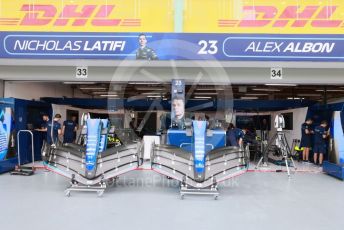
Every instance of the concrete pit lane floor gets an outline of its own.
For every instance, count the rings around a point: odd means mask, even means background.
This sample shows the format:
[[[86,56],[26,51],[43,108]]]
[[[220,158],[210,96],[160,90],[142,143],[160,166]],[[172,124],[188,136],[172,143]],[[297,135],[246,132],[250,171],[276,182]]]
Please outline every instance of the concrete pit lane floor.
[[[7,173],[0,175],[0,219],[1,229],[39,229],[52,230],[81,229],[85,230],[92,229],[147,229],[151,230],[202,229],[246,229],[282,230],[287,229],[327,229],[335,230],[343,229],[344,187],[344,182],[322,173],[320,168],[310,165],[298,164],[300,172],[294,173],[289,180],[285,172],[278,173],[267,171],[255,172],[251,171],[222,183],[219,186],[220,197],[217,201],[208,196],[185,196],[184,200],[179,199],[179,182],[167,178],[147,169],[136,170],[122,176],[113,185],[107,189],[102,197],[97,197],[97,193],[79,192],[72,192],[70,197],[64,196],[64,191],[69,184],[69,180],[56,174],[40,169],[32,176],[12,176]]]

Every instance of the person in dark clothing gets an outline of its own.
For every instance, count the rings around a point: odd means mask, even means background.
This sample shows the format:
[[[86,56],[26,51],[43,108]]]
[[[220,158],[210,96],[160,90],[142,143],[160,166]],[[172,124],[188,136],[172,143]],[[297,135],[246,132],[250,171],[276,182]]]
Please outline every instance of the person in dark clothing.
[[[317,164],[318,162],[318,155],[319,157],[319,165],[322,166],[324,155],[326,152],[326,139],[329,135],[329,131],[326,130],[326,128],[328,124],[326,121],[322,121],[320,125],[320,126],[315,127],[314,132],[314,150],[313,148],[314,156],[314,164]]]
[[[309,162],[309,152],[312,144],[311,142],[312,138],[312,134],[314,134],[314,132],[312,129],[312,123],[313,123],[312,119],[309,118],[302,124],[301,129],[301,134],[302,134],[300,146],[302,148],[304,148],[302,158],[304,162]]]
[[[240,147],[242,144],[244,134],[242,130],[238,128],[237,128],[231,123],[230,123],[226,133],[226,146],[233,146]]]
[[[136,55],[136,59],[139,60],[157,60],[158,58],[158,57],[155,51],[151,48],[146,46],[147,44],[147,38],[145,34],[140,34],[139,37],[139,43],[140,47],[137,50]]]
[[[62,131],[61,130],[61,125],[58,121],[61,119],[61,115],[60,114],[56,114],[52,122],[51,123],[48,119],[45,123],[42,124],[42,128],[40,129],[36,129],[37,131],[41,131],[46,132],[46,140],[49,145],[56,144],[58,141],[58,136],[61,135]]]
[[[62,129],[63,137],[63,143],[72,143],[75,141],[76,137],[77,125],[76,121],[76,117],[74,115],[72,118],[64,121]]]
[[[47,134],[46,134],[49,121],[49,116],[47,114],[43,114],[42,117],[43,122],[41,123],[40,128],[35,129],[36,131],[45,132],[45,134],[43,136],[43,140],[46,141],[47,139]]]

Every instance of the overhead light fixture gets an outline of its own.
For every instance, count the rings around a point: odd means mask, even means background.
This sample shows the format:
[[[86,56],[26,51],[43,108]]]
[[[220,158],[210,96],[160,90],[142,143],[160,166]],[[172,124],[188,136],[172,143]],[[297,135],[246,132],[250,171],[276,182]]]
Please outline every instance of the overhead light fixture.
[[[291,100],[303,100],[306,98],[294,97],[289,97],[286,99]]]
[[[276,89],[264,88],[254,88],[251,90],[256,91],[264,91],[273,92],[277,92],[282,91],[280,89]]]
[[[194,95],[216,95],[219,93],[213,92],[195,92]]]
[[[83,85],[88,84],[96,84],[96,82],[90,82],[84,81],[86,82],[81,81],[83,82],[77,81],[79,82],[75,81],[76,82],[72,81],[74,82],[63,82],[63,84],[76,84],[81,85],[85,84]]]
[[[103,94],[99,96],[103,97],[116,97],[119,95],[115,94]]]
[[[146,93],[141,93],[141,95],[148,95],[156,94],[160,95],[165,93],[162,92],[144,92]]]
[[[162,83],[156,82],[131,82],[128,84],[135,85],[157,85]]]
[[[285,83],[287,84],[279,83],[270,83],[268,84],[264,84],[267,86],[299,86],[296,84],[291,84]]]
[[[148,95],[147,98],[161,98],[161,96],[159,95]]]
[[[262,93],[247,93],[244,95],[249,96],[267,96],[270,94]]]
[[[111,91],[113,92],[109,91],[98,91],[100,92],[95,91],[90,93],[92,93],[92,94],[96,95],[99,94],[97,95],[102,94],[106,94],[104,93],[113,94],[118,94],[118,92]]]
[[[319,94],[305,93],[303,94],[297,94],[297,96],[302,97],[306,97],[304,96],[311,97],[318,97],[322,95]]]
[[[109,88],[103,87],[81,87],[78,89],[85,90],[106,90]]]
[[[194,90],[201,91],[217,91],[226,90],[223,88],[197,88]]]
[[[344,89],[327,89],[326,91],[329,92],[344,92]],[[320,89],[322,90],[314,90],[318,92],[323,92],[326,90]]]
[[[212,97],[202,96],[196,96],[193,98],[198,99],[212,99]]]
[[[257,97],[248,97],[245,96],[241,97],[241,99],[248,100],[254,100],[259,98]]]
[[[153,90],[159,91],[163,91],[167,89],[165,88],[161,88],[147,87],[135,87],[137,91],[138,90],[146,90],[155,91]]]

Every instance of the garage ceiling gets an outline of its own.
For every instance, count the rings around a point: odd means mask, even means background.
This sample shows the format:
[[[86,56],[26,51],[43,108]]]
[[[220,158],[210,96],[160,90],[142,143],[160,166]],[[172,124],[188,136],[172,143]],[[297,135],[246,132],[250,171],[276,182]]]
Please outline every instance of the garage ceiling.
[[[217,85],[197,84],[199,85],[186,85],[186,93],[188,98],[193,99],[216,99],[223,98],[227,99],[232,98],[237,99],[252,100],[256,99],[265,100],[304,100],[323,101],[325,97],[329,100],[344,98],[344,85],[328,85],[324,86],[320,85],[298,85],[296,84],[270,85]],[[71,84],[73,88],[77,89],[84,93],[94,98],[104,98],[108,97],[113,98],[141,99],[152,98],[170,99],[171,95],[170,96],[171,84],[149,83],[129,83],[125,84],[113,83],[92,83],[90,84]],[[72,82],[66,82],[66,84],[70,84]]]

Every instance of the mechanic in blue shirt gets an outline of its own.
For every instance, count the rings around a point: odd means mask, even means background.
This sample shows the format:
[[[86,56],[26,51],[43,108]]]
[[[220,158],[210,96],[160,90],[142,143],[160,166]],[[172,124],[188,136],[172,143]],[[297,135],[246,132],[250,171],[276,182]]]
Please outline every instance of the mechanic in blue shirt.
[[[303,162],[309,162],[309,152],[312,145],[311,140],[312,142],[312,134],[314,134],[314,132],[312,129],[312,124],[313,122],[311,118],[307,118],[309,119],[306,119],[305,123],[302,124],[301,129],[301,134],[302,134],[300,146],[298,147],[303,148],[304,148],[303,153],[303,157],[302,155]]]
[[[317,164],[318,157],[319,155],[319,165],[322,166],[324,155],[326,152],[326,139],[329,135],[329,131],[326,130],[327,125],[328,125],[327,121],[322,121],[320,125],[320,126],[315,127],[314,132],[314,150],[313,148],[314,156],[314,164]]]
[[[43,114],[42,117],[43,122],[41,123],[40,128],[34,130],[44,132],[46,133],[43,135],[43,140],[45,140],[46,142],[47,138],[46,132],[49,120],[49,116],[47,114]]]
[[[44,116],[42,119],[46,121],[42,124],[42,128],[40,129],[36,129],[37,131],[41,131],[46,132],[46,140],[49,145],[56,144],[58,141],[58,136],[61,135],[61,125],[58,121],[61,119],[61,115],[60,114],[56,114],[52,122],[49,121],[49,118],[47,121],[47,116]]]
[[[63,143],[72,143],[75,141],[76,137],[76,133],[78,126],[77,128],[76,117],[74,116],[71,117],[73,118],[64,121],[62,129],[63,137]]]
[[[238,128],[237,128],[231,123],[230,123],[226,133],[226,146],[234,146],[239,147],[242,145],[243,141],[244,134],[242,130]]]

